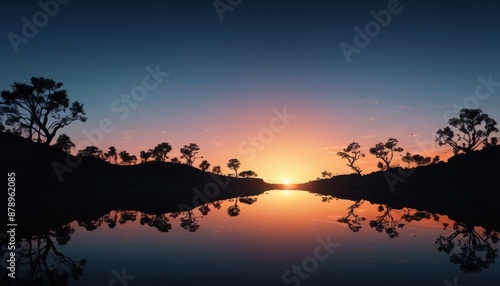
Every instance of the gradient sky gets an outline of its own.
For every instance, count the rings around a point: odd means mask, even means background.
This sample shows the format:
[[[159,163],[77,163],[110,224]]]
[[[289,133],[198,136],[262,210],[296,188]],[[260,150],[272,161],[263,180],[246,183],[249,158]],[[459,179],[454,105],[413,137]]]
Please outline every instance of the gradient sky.
[[[30,76],[43,76],[62,82],[70,98],[84,103],[88,118],[87,123],[75,123],[58,132],[68,134],[81,150],[88,143],[83,131],[98,130],[101,119],[109,119],[115,128],[95,144],[105,151],[111,145],[136,155],[162,142],[169,142],[173,147],[170,157],[178,156],[181,147],[192,142],[202,147],[200,153],[213,165],[222,165],[224,173],[231,172],[226,167],[228,159],[237,158],[243,163],[239,171],[251,169],[268,182],[281,182],[286,178],[299,182],[315,179],[325,170],[339,174],[351,172],[336,153],[353,141],[358,142],[367,156],[358,164],[366,174],[376,169],[376,159],[368,153],[369,148],[394,136],[406,151],[428,155],[450,156],[449,148],[431,144],[436,129],[446,127],[446,117],[458,115],[457,111],[463,106],[480,108],[498,121],[500,117],[500,83],[479,91],[491,94],[486,98],[475,94],[481,82],[478,77],[500,82],[500,2],[493,1],[400,1],[399,10],[379,32],[348,62],[339,46],[343,42],[354,46],[355,26],[365,31],[365,25],[374,19],[370,11],[386,10],[391,1],[243,1],[219,17],[212,0],[192,1],[83,1],[73,0],[59,5],[58,12],[48,17],[45,26],[41,6],[35,1],[7,0],[0,4],[1,33],[0,50],[0,89],[9,89],[12,82],[29,82]],[[147,67],[170,73],[125,115],[120,97],[143,85],[143,78],[148,74]],[[31,22],[35,14],[41,27],[15,50],[9,39],[9,32],[23,37],[23,16]],[[286,125],[275,124],[273,134],[266,134],[276,110],[285,110],[294,117]],[[251,147],[250,136],[258,138],[259,148]]]

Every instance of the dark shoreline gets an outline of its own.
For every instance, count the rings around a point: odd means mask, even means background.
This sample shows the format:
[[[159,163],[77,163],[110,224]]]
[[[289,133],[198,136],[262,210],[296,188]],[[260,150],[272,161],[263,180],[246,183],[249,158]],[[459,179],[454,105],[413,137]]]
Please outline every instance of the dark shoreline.
[[[74,157],[54,148],[7,134],[1,133],[0,138],[8,152],[4,155],[7,159],[3,165],[4,173],[16,172],[16,215],[19,237],[45,232],[77,219],[95,219],[113,210],[135,210],[150,213],[167,213],[188,210],[208,202],[230,198],[259,195],[269,190],[300,190],[352,200],[364,199],[374,203],[386,204],[395,209],[407,207],[448,216],[452,219],[493,230],[500,230],[499,209],[496,202],[491,199],[491,192],[495,191],[497,171],[493,167],[500,157],[500,146],[491,147],[471,154],[452,157],[448,162],[420,167],[409,170],[395,168],[385,172],[376,172],[362,176],[358,175],[342,175],[327,179],[292,185],[269,184],[260,179],[245,179],[211,174],[187,165],[159,162],[150,162],[129,166],[112,165],[99,159],[83,158],[80,164],[64,174],[63,181],[58,181],[52,166],[54,161],[64,164],[69,158],[74,161]]]

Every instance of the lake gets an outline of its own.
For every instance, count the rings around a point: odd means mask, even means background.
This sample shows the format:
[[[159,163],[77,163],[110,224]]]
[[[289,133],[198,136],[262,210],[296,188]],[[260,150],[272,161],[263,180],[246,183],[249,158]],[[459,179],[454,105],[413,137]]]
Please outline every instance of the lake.
[[[17,244],[18,264],[16,285],[262,285],[500,285],[500,265],[496,264],[499,232],[451,220],[447,216],[408,208],[392,209],[382,204],[373,204],[368,201],[350,201],[303,191],[273,190],[260,195],[212,202],[192,210],[176,213],[151,214],[130,210],[113,210],[102,217],[90,220],[78,220]],[[2,284],[14,281],[5,276],[6,247],[2,247]]]

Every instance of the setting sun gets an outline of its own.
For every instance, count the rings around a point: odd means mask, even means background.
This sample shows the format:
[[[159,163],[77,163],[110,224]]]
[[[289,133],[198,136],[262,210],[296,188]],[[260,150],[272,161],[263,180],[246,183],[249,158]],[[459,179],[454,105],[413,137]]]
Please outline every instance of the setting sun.
[[[282,181],[284,182],[282,183],[287,185],[291,183],[290,179],[288,178],[286,178]]]

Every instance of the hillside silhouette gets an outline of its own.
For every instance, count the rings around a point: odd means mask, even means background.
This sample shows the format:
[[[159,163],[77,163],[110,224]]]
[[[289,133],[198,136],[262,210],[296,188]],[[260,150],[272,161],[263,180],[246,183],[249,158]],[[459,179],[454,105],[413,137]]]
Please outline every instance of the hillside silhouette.
[[[394,168],[361,176],[357,174],[335,176],[331,178],[293,185],[269,184],[258,178],[238,178],[212,174],[187,165],[153,161],[135,165],[123,166],[109,163],[100,159],[75,157],[57,148],[7,133],[0,133],[3,150],[2,171],[16,173],[16,202],[18,223],[24,226],[22,232],[33,233],[57,227],[76,219],[91,219],[99,217],[113,209],[132,209],[150,213],[173,212],[192,209],[210,201],[256,195],[272,189],[297,189],[352,200],[364,199],[374,203],[382,203],[394,208],[410,207],[448,216],[452,219],[499,230],[500,224],[497,219],[499,212],[492,193],[498,183],[496,176],[498,172],[496,166],[500,157],[500,146],[493,146],[467,154],[456,155],[445,162],[410,169]],[[68,167],[60,182],[54,170],[54,161]],[[67,165],[80,159],[79,164]]]

